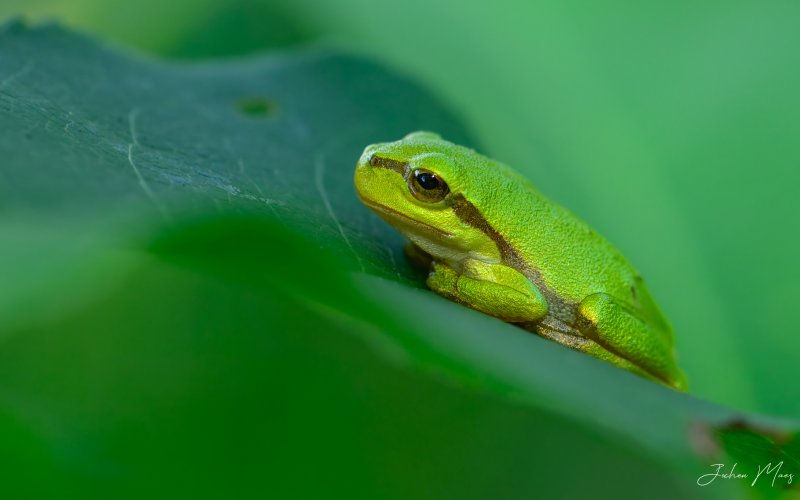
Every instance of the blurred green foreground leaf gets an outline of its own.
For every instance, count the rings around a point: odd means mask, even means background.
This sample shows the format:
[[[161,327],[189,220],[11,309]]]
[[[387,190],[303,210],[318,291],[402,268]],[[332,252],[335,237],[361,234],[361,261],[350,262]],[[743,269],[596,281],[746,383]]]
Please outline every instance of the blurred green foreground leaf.
[[[369,62],[321,50],[208,64],[169,64],[132,57],[55,27],[29,29],[13,23],[0,36],[0,440],[0,489],[5,497],[263,496],[269,498],[496,498],[563,497],[732,498],[753,491],[745,481],[721,481],[699,488],[695,479],[725,458],[730,442],[715,432],[733,422],[754,436],[797,431],[797,423],[743,415],[676,393],[432,295],[402,259],[402,240],[358,203],[352,188],[352,166],[366,143],[394,139],[416,129],[431,129],[458,143],[472,143],[457,119],[419,88]],[[772,438],[757,458],[786,457],[786,470],[798,470],[794,454]],[[741,468],[752,467],[733,438]]]

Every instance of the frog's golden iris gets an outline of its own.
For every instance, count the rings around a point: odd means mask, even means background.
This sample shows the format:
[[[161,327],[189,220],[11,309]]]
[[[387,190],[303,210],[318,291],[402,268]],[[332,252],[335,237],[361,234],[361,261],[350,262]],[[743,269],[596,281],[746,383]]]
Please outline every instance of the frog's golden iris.
[[[427,285],[437,293],[482,312],[519,325],[542,336],[677,389],[685,390],[685,379],[675,361],[672,332],[639,275],[617,249],[565,209],[544,197],[527,180],[506,166],[459,145],[455,145],[430,132],[415,132],[398,141],[367,146],[355,170],[355,184],[360,200],[411,240],[412,254],[431,268]]]
[[[408,185],[412,193],[418,200],[431,203],[443,200],[449,192],[449,188],[446,183],[437,174],[425,169],[415,169],[411,174]]]

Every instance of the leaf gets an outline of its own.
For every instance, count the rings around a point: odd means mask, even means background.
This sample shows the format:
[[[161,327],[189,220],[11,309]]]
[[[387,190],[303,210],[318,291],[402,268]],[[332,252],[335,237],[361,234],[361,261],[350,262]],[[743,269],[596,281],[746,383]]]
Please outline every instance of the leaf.
[[[693,482],[708,467],[691,438],[692,425],[721,425],[739,414],[672,391],[429,293],[401,256],[402,239],[357,202],[352,186],[353,166],[365,144],[399,137],[414,129],[434,129],[455,142],[473,144],[457,119],[423,90],[367,61],[319,49],[205,64],[164,63],[121,53],[55,27],[30,29],[12,23],[0,37],[0,235],[0,436],[12,436],[0,450],[6,494],[61,497],[230,496],[388,498],[484,498],[488,496],[727,497],[744,487],[732,482],[701,490]],[[790,432],[799,423],[748,415],[757,426]],[[30,484],[32,468],[49,477],[46,487]]]

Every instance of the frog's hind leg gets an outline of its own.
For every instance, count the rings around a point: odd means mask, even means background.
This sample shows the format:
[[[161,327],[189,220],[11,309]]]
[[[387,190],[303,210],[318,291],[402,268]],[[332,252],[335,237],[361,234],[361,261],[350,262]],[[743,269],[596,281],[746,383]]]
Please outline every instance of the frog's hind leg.
[[[620,366],[624,364],[631,364],[638,368],[637,372],[645,371],[651,378],[655,378],[670,386],[680,390],[686,390],[685,378],[675,363],[670,331],[658,328],[658,323],[645,321],[634,308],[623,303],[609,294],[597,293],[584,298],[579,305],[579,328],[582,334],[595,343],[609,354],[591,353],[603,359],[611,357],[609,361]]]
[[[526,327],[526,329],[534,331],[540,336],[610,363],[614,365],[642,376],[653,380],[662,381],[660,378],[655,377],[631,362],[617,355],[602,347],[594,341],[585,337],[567,333],[543,326],[539,324],[534,328]]]

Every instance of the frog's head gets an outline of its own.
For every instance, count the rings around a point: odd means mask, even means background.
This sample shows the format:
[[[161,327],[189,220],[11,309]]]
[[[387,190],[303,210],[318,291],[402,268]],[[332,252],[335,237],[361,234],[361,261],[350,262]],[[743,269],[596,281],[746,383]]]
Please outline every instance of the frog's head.
[[[479,214],[466,195],[468,190],[474,194],[489,160],[470,149],[453,144],[430,132],[414,132],[398,141],[371,145],[366,148],[357,165],[355,173],[355,187],[361,201],[412,241],[434,257],[454,263],[460,262],[468,256],[485,260],[500,260],[498,247],[488,234],[483,220],[478,220]]]

